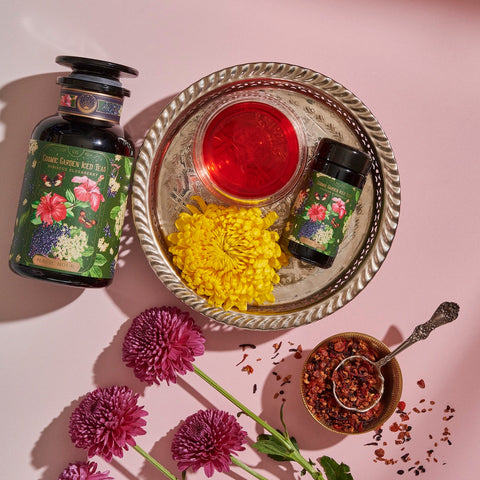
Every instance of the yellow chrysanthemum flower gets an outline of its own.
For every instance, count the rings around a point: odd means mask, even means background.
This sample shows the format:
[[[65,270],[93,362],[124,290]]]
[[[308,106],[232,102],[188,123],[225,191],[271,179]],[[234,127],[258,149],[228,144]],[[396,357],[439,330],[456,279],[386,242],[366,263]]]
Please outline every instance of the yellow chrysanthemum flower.
[[[195,196],[191,198],[200,205],[200,210],[191,204],[186,206],[191,213],[181,213],[175,223],[177,232],[169,235],[168,239],[173,245],[168,249],[173,255],[173,263],[182,271],[181,275],[188,286],[199,294],[208,298],[209,304],[229,310],[235,307],[246,311],[248,303],[262,304],[267,301],[274,302],[273,285],[279,282],[279,277],[276,271],[287,261],[278,244],[279,234],[268,229],[279,217],[273,210],[263,218],[260,208],[244,208],[233,206],[228,207],[212,204],[206,204],[202,198]]]

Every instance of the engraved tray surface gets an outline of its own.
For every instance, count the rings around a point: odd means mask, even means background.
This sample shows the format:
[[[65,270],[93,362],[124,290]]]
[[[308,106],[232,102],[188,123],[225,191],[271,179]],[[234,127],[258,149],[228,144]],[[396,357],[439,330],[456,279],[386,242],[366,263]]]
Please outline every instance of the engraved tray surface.
[[[238,327],[267,330],[290,328],[313,322],[332,313],[353,299],[371,280],[382,264],[391,246],[398,223],[400,207],[400,184],[397,166],[391,146],[380,125],[370,111],[354,94],[332,79],[306,68],[280,63],[251,63],[223,69],[199,80],[184,90],[165,107],[148,132],[138,156],[132,191],[132,205],[135,224],[142,247],[153,270],[166,287],[188,306],[201,313],[220,322]],[[175,230],[174,221],[192,200],[192,195],[200,195],[208,203],[220,203],[205,187],[196,174],[192,157],[193,140],[198,123],[206,108],[220,96],[249,89],[261,90],[289,104],[300,118],[305,128],[309,160],[321,138],[327,136],[369,153],[374,161],[357,208],[349,223],[344,240],[332,267],[324,270],[292,258],[289,264],[278,271],[280,282],[274,289],[275,300],[274,304],[250,305],[247,311],[226,310],[208,305],[207,300],[198,295],[184,284],[168,250],[166,237]],[[274,209],[280,217],[272,228],[281,233],[296,193],[295,189],[291,194],[276,203],[263,207],[264,212]]]

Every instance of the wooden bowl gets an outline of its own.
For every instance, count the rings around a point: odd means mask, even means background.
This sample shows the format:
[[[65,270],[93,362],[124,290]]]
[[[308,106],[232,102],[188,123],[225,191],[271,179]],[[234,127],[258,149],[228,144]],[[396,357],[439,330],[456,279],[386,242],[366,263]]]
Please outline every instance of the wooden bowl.
[[[347,356],[354,354],[360,354],[369,357],[373,360],[377,360],[390,352],[389,348],[381,341],[364,333],[352,332],[347,332],[334,335],[320,342],[312,351],[306,360],[303,367],[300,386],[303,402],[307,410],[318,423],[330,431],[342,434],[359,434],[378,429],[390,418],[397,408],[402,393],[402,376],[400,367],[396,359],[392,360],[382,368],[382,373],[385,379],[385,386],[383,395],[378,405],[368,412],[358,413],[341,407],[336,401],[333,395],[331,374],[340,361]]]

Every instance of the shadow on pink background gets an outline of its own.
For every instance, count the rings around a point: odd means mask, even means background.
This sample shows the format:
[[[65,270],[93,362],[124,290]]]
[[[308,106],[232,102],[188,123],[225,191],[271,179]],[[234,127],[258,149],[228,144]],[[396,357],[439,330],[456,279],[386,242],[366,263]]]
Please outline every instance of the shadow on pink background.
[[[52,284],[31,279],[26,280],[11,272],[8,266],[8,260],[17,208],[24,172],[28,143],[32,130],[41,119],[56,113],[55,106],[58,101],[59,89],[55,83],[59,73],[50,73],[22,78],[3,87],[0,91],[0,100],[5,103],[0,120],[4,124],[6,129],[4,141],[0,143],[0,164],[3,180],[0,192],[0,203],[3,207],[0,219],[0,284],[1,306],[0,321],[10,321],[28,318],[54,311],[75,300],[82,294],[82,290]]]

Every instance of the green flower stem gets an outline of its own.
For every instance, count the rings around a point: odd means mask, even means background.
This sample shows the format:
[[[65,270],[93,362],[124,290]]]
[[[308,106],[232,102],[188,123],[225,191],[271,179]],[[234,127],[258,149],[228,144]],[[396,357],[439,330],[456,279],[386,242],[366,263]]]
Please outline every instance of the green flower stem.
[[[295,451],[292,455],[292,460],[296,462],[305,469],[305,471],[309,473],[312,477],[313,479],[318,480],[324,480],[324,478],[320,471],[319,471],[309,462],[297,451]]]
[[[151,456],[145,451],[140,447],[136,445],[132,448],[135,450],[147,460],[155,467],[162,472],[165,476],[171,480],[178,480],[178,478],[176,477],[168,470]]]
[[[324,478],[320,472],[313,467],[297,450],[288,436],[285,436],[272,427],[249,409],[229,393],[195,365],[193,365],[194,372],[214,388],[232,403],[260,425],[286,446],[289,451],[290,458],[301,466],[316,480],[324,480]]]
[[[244,470],[248,473],[249,473],[256,478],[260,480],[267,480],[266,477],[265,477],[261,475],[251,468],[242,462],[237,458],[235,456],[231,455],[230,457],[233,463],[238,466]]]
[[[196,366],[194,364],[194,372],[198,375],[214,388],[232,403],[239,408],[248,416],[258,423],[266,430],[283,443],[290,451],[295,450],[290,442],[286,440],[284,436],[264,421],[229,393],[218,384],[206,374]]]

